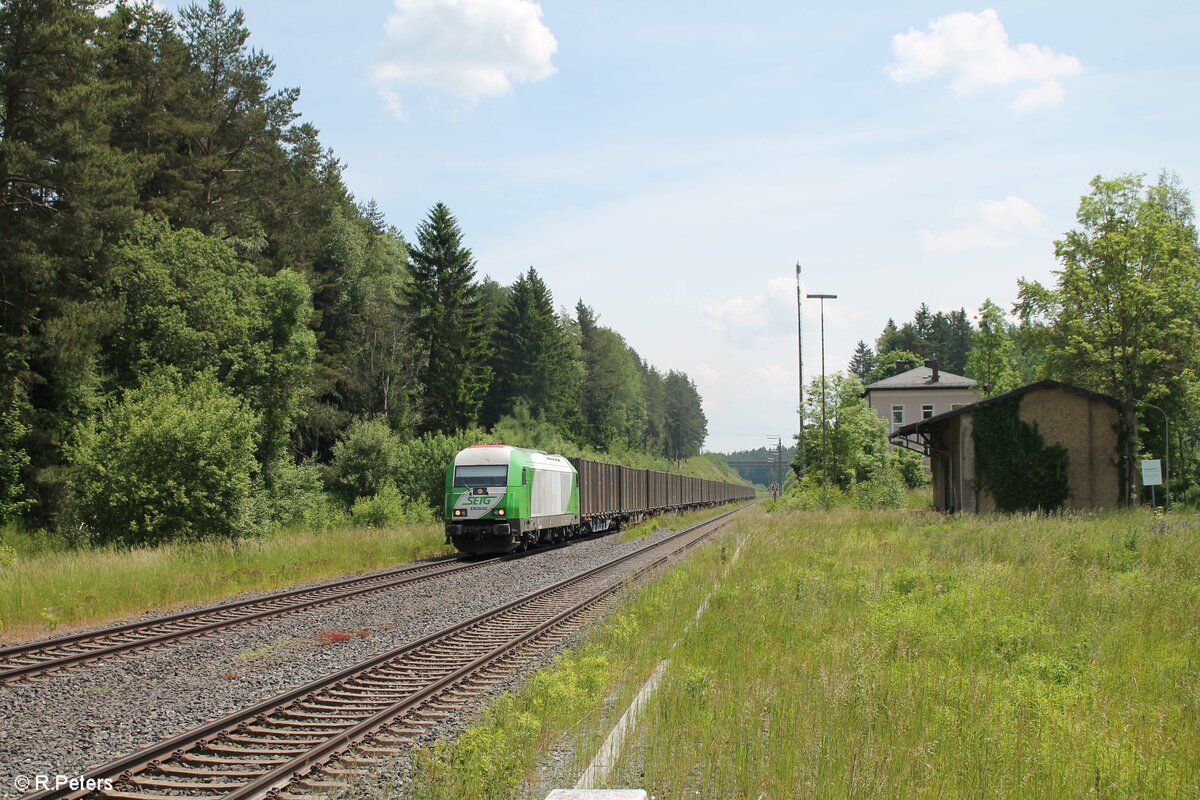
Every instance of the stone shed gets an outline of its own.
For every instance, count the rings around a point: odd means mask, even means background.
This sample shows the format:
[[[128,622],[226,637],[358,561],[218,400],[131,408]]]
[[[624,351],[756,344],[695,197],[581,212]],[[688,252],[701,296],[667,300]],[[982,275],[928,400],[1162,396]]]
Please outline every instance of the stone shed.
[[[1115,508],[1120,504],[1119,444],[1120,414],[1117,399],[1056,381],[1044,381],[902,426],[889,437],[894,444],[923,452],[930,460],[936,510],[972,512]]]

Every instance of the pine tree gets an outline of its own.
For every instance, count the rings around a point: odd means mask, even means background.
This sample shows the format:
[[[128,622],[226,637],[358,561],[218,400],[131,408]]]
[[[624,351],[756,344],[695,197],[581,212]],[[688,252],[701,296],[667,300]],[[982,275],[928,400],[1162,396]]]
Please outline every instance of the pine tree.
[[[116,310],[95,299],[95,289],[107,280],[103,248],[133,221],[135,160],[110,146],[109,124],[119,88],[99,77],[102,31],[92,3],[79,0],[12,0],[0,4],[0,256],[3,262],[0,295],[0,384],[4,388],[3,413],[10,415],[0,447],[22,449],[29,459],[24,481],[35,475],[52,477],[61,460],[62,446],[74,424],[98,405],[101,378],[97,370],[100,341],[111,329]],[[57,488],[37,489],[51,504]],[[25,465],[24,455],[16,452],[15,459]]]
[[[533,267],[514,282],[508,295],[502,324],[497,326],[492,337],[495,372],[482,417],[483,425],[491,427],[504,415],[510,413],[517,402],[524,400],[534,414],[561,428],[566,420],[573,397],[572,386],[578,385],[578,373],[565,334],[555,313],[551,292]]]
[[[859,340],[851,359],[848,370],[865,383],[868,377],[875,368],[876,362],[875,354],[867,344],[863,341]]]
[[[581,335],[581,347],[584,365],[583,420],[582,430],[585,442],[603,450],[621,446],[637,447],[645,440],[647,428],[647,400],[640,359],[620,335],[608,328],[598,325],[594,312],[580,300],[576,308]]]
[[[191,199],[182,221],[207,232],[221,229],[225,235],[245,239],[260,237],[265,233],[257,214],[257,204],[270,198],[263,190],[263,176],[270,173],[266,157],[277,146],[287,126],[297,117],[293,107],[299,95],[298,89],[269,90],[275,64],[267,54],[248,48],[244,14],[239,8],[230,12],[221,0],[210,0],[206,6],[194,3],[180,9],[180,25],[193,65],[183,134],[188,158],[184,165],[187,184],[182,187]]]
[[[671,370],[664,379],[666,437],[668,450],[666,456],[678,460],[699,454],[707,433],[707,420],[702,409],[701,398],[694,384],[685,373]]]
[[[416,230],[417,246],[410,251],[412,280],[404,292],[412,314],[411,332],[420,362],[417,373],[424,389],[422,431],[458,431],[474,424],[492,377],[479,285],[476,281],[475,262],[470,250],[462,246],[462,231],[448,208],[439,201]]]

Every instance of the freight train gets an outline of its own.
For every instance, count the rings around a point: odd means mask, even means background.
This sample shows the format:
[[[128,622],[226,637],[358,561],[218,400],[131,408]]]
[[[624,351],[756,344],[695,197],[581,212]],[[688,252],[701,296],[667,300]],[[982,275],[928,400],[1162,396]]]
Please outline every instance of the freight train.
[[[495,444],[469,447],[459,452],[447,468],[445,501],[446,539],[462,553],[473,554],[512,552],[607,530],[657,514],[754,499],[753,487],[551,454],[507,445]]]

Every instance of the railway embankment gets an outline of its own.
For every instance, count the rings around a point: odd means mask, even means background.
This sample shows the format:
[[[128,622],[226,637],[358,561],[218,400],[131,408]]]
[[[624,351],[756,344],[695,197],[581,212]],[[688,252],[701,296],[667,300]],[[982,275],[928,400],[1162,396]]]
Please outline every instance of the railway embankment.
[[[439,523],[428,523],[386,528],[346,528],[323,531],[282,530],[264,537],[237,541],[218,540],[166,544],[151,548],[131,549],[112,548],[48,549],[23,555],[0,571],[0,645],[30,640],[149,613],[161,613],[382,568],[420,559],[452,554]]]
[[[419,757],[420,797],[487,797],[487,782],[502,777],[518,796],[540,800],[549,786],[572,785],[637,688],[676,640],[667,669],[626,742],[611,785],[643,787],[656,797],[1030,797],[1200,796],[1200,627],[1200,554],[1195,547],[1200,518],[1184,514],[1157,521],[1144,512],[1053,516],[953,517],[914,511],[842,511],[747,513],[738,525],[747,531],[738,560],[724,573],[705,614],[685,634],[680,631],[720,566],[710,553],[697,557],[617,611],[594,637],[512,697],[496,703],[477,727]],[[501,774],[484,755],[499,747]]]

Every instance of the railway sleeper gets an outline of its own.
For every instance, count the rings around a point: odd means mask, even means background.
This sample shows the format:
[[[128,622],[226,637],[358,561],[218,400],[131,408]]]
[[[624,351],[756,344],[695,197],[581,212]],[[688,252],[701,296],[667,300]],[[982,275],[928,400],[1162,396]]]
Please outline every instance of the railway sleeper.
[[[446,718],[450,716],[448,712],[425,707],[413,710],[410,714],[418,720],[430,720],[435,722]]]
[[[124,791],[115,789],[104,793],[105,798],[115,798],[119,800],[181,800],[181,797],[185,797],[189,800],[219,800],[225,795],[222,793],[206,794],[200,795],[190,794],[185,796],[177,794],[162,794],[150,792]]]
[[[399,745],[407,747],[415,744],[417,740],[416,736],[422,735],[424,731],[415,731],[413,735],[403,735],[397,730],[389,728],[385,732],[376,734],[374,738],[359,746],[357,751],[366,752],[366,748],[371,746],[376,743],[387,745]],[[389,750],[386,752],[399,752],[394,750]]]
[[[266,738],[262,735],[251,735],[240,733],[230,733],[222,737],[229,741],[256,744],[268,743],[273,745],[277,744],[287,746],[299,746],[310,747],[321,742],[325,737],[314,736],[307,738]]]
[[[133,775],[128,780],[140,786],[168,789],[183,790],[207,789],[218,790],[237,790],[246,784],[242,781],[201,781],[171,780],[164,778],[147,777],[139,775]]]
[[[351,752],[353,753],[340,756],[337,763],[364,768],[373,767],[382,764],[387,763],[387,759],[364,757]],[[338,767],[326,767],[325,770],[329,771]]]
[[[353,779],[360,778],[367,773],[368,764],[358,768],[335,766],[324,766],[320,768],[320,774],[338,778],[348,778]],[[382,760],[376,759],[373,763],[382,763]]]
[[[312,728],[329,729],[333,732],[352,726],[353,722],[328,722],[321,720],[306,721],[302,720],[283,720],[272,717],[264,722],[269,726],[279,726],[274,730],[270,727],[263,728],[262,732],[273,733],[287,731],[292,728]]]
[[[339,710],[336,714],[320,710],[309,710],[314,708],[307,704],[299,704],[294,708],[281,709],[274,713],[279,717],[285,718],[289,723],[293,720],[303,720],[318,719],[328,721],[342,721],[357,722],[374,712],[378,708],[368,708],[362,713],[346,713]]]
[[[296,785],[302,788],[306,788],[322,790],[343,790],[349,788],[350,784],[342,781],[328,781],[312,779],[306,779],[296,782]]]
[[[184,752],[177,756],[180,760],[192,763],[235,766],[240,767],[279,764],[287,763],[290,759],[285,757],[276,758],[234,759],[218,756],[211,756],[195,753]]]
[[[385,729],[386,734],[406,739],[418,739],[425,735],[425,730],[421,728],[410,727],[407,720],[397,722]]]
[[[366,678],[354,680],[350,687],[366,694],[372,693],[375,689],[398,691],[394,682],[382,681]],[[411,679],[415,686],[424,686],[430,681],[442,676],[446,670],[444,666],[435,672],[431,671],[429,675]],[[408,692],[413,690],[404,687]]]
[[[407,696],[426,684],[414,684],[410,686],[395,687],[390,690],[382,689],[370,692],[362,691],[355,692],[342,688],[332,688],[322,692],[322,696],[327,695],[338,698],[344,698],[348,700],[362,701],[365,696]]]
[[[262,746],[254,747],[235,747],[218,743],[209,743],[204,745],[204,749],[210,752],[228,755],[253,756],[265,755],[270,756],[297,755],[307,751],[312,746],[292,746],[270,747],[265,742]]]
[[[348,703],[331,703],[328,699],[321,702],[300,702],[297,707],[322,712],[336,712],[341,714],[352,715],[356,712],[360,712],[365,715],[373,713],[383,706],[390,704],[390,700],[383,699],[373,702],[363,697],[356,706]],[[361,705],[365,702],[372,703],[371,705]]]
[[[157,767],[158,771],[168,775],[219,777],[233,777],[254,778],[265,774],[266,770],[242,770],[224,769],[218,770],[210,769],[199,769],[167,764],[159,764]]]

